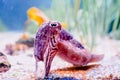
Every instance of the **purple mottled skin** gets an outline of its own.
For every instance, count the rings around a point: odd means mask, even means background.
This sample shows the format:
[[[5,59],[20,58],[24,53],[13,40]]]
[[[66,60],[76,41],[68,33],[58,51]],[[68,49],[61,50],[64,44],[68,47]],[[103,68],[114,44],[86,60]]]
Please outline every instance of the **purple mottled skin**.
[[[103,55],[97,55],[91,54],[88,50],[83,47],[81,43],[74,39],[72,35],[61,27],[61,24],[58,22],[47,22],[43,24],[40,28],[36,34],[35,42],[34,47],[34,53],[36,61],[36,72],[37,70],[37,62],[40,61],[44,61],[45,63],[45,77],[48,76],[50,69],[52,61],[55,55],[57,54],[58,56],[66,61],[78,66],[84,66],[88,64],[90,62],[94,62],[99,61],[103,59]]]

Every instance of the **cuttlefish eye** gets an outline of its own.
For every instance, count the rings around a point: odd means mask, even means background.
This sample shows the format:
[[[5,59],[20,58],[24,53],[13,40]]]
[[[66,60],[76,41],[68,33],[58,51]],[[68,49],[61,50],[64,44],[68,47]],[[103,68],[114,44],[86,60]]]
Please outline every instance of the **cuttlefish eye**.
[[[50,25],[51,27],[55,27],[59,25],[56,23],[51,23]]]
[[[59,33],[61,29],[61,24],[58,22],[50,22],[49,26],[50,26],[51,35],[52,34],[56,35],[54,34],[59,34]]]
[[[57,27],[62,25],[58,22],[50,22],[50,27]]]

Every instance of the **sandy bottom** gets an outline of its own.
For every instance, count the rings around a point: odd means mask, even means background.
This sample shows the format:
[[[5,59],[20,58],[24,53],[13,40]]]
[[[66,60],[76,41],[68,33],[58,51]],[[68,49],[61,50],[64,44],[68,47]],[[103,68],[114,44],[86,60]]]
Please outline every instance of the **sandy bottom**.
[[[53,61],[52,64],[51,70],[49,75],[49,79],[45,79],[48,80],[81,80],[79,79],[88,80],[105,80],[120,79],[120,41],[112,40],[107,38],[103,38],[105,39],[100,40],[96,46],[93,51],[93,53],[101,54],[101,53],[105,55],[104,59],[101,61],[96,63],[88,64],[87,66],[83,67],[74,66],[71,64],[64,61],[58,57],[56,56]],[[11,64],[12,65],[10,70],[4,73],[0,73],[0,80],[35,80],[35,60],[33,54],[33,48],[32,48],[25,51],[19,51],[15,54],[17,55],[11,56],[6,54],[6,57],[7,55],[9,61]],[[10,43],[14,44],[17,39],[21,36],[21,33],[10,32],[8,33],[0,33],[0,51],[4,52],[5,54],[5,45]],[[39,62],[39,66],[38,73],[39,80],[43,80],[44,74],[44,64],[43,62]]]

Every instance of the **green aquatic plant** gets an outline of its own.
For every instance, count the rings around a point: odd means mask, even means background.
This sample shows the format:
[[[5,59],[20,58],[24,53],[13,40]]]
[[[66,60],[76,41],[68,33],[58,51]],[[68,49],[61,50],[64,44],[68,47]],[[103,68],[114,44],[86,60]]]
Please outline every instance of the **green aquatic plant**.
[[[57,20],[66,22],[68,25],[68,30],[72,33],[76,35],[77,35],[78,39],[85,44],[92,50],[96,43],[96,39],[99,37],[107,36],[106,35],[109,28],[109,24],[112,17],[118,10],[120,3],[120,1],[118,0],[56,0],[52,0],[52,4],[50,10],[49,8],[48,13],[47,11],[49,17],[54,20]]]
[[[110,35],[112,38],[120,40],[120,11],[118,9],[118,13],[117,11],[115,18],[116,16],[116,18],[113,24],[112,33],[111,31]]]
[[[86,45],[86,47],[90,48],[92,50],[95,46],[97,38],[106,36],[108,34],[107,31],[108,31],[110,22],[113,16],[118,12],[120,5],[120,0],[52,0],[52,3],[50,8],[46,9],[45,8],[41,9],[48,16],[50,20],[55,20],[66,23],[67,24],[67,28],[81,43]],[[117,23],[117,21],[116,20],[112,31],[112,32],[114,31],[115,33],[114,29]],[[117,30],[117,36],[119,32],[119,30]]]
[[[6,31],[7,29],[3,23],[1,19],[0,20],[0,33],[2,31]]]

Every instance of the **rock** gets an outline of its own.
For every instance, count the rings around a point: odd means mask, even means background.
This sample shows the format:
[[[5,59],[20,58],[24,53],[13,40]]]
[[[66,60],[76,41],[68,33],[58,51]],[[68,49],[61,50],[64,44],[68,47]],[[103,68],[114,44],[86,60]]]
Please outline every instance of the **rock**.
[[[8,61],[7,57],[1,52],[0,53],[0,73],[8,71],[11,67],[11,65]]]
[[[29,47],[33,47],[34,43],[34,38],[31,37],[27,39],[20,39],[17,41],[15,42],[18,44],[23,44],[28,46]]]

